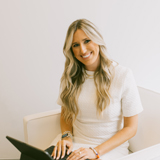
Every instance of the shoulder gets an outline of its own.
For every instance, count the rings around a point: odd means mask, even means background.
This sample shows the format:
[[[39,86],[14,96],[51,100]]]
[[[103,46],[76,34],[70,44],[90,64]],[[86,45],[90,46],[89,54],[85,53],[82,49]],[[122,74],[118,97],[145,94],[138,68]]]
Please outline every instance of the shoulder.
[[[110,94],[111,94],[113,98],[118,97],[120,98],[118,99],[120,99],[124,91],[125,90],[129,88],[134,85],[135,86],[134,78],[132,72],[130,68],[123,66],[115,62],[113,63],[112,63],[114,71],[113,74],[114,72],[113,78],[111,84],[110,90]]]
[[[129,68],[121,65],[113,61],[112,66],[113,64],[114,72],[114,78],[117,79],[117,78],[120,79],[125,79],[128,75],[132,75],[132,70]]]

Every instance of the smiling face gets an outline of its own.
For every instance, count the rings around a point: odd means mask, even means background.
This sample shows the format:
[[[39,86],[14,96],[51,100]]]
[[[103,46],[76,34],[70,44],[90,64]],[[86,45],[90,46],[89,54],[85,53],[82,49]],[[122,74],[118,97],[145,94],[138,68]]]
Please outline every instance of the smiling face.
[[[85,65],[85,69],[89,70],[90,71],[95,71],[99,65],[100,63],[99,46],[99,45],[95,43],[87,36],[83,30],[79,29],[74,33],[73,37],[72,46],[72,50],[74,54],[75,58]]]

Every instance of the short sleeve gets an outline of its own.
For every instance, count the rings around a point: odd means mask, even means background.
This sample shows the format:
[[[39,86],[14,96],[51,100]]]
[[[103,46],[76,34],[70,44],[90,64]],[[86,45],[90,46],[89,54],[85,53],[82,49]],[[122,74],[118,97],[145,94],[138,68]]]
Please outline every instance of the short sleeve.
[[[130,117],[135,115],[138,114],[143,111],[143,109],[140,98],[137,86],[132,72],[130,69],[127,69],[126,74],[125,72],[125,77],[123,87],[121,103],[122,103],[122,112],[124,117]]]

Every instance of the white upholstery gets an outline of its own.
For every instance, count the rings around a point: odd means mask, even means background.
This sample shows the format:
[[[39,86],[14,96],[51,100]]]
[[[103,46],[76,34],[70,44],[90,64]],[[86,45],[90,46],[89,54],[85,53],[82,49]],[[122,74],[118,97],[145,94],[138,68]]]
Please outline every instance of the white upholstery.
[[[139,115],[139,123],[138,130],[136,136],[129,140],[130,146],[130,150],[133,152],[143,149],[156,144],[160,143],[160,124],[159,126],[160,120],[160,115],[159,117],[160,109],[160,94],[154,92],[140,87],[138,87],[143,107],[144,107],[144,111]],[[60,109],[56,110],[31,115],[24,117],[23,122],[24,120],[24,130],[25,142],[26,142],[34,146],[42,149],[46,149],[57,135],[60,133]]]
[[[60,115],[61,109],[56,109],[58,110],[54,110],[46,112],[25,116],[23,120],[24,128],[24,132],[25,142],[26,142],[36,147],[43,149],[43,150],[47,148],[56,136],[61,132],[60,125]]]
[[[142,103],[144,109],[142,113],[139,114],[139,121],[138,128],[136,136],[129,140],[130,146],[130,150],[133,152],[143,149],[156,144],[160,143],[160,94],[143,88],[139,87],[138,88]]]

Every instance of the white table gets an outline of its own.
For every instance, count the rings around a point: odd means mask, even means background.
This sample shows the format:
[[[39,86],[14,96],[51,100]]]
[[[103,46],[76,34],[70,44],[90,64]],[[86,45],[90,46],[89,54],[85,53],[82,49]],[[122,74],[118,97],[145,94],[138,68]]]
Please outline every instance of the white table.
[[[151,160],[155,158],[155,160],[160,160],[160,143],[159,144],[152,146],[136,152],[130,154],[122,158],[118,159],[119,160]],[[159,158],[157,158],[158,156]]]

